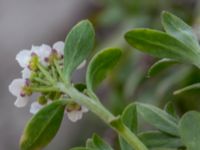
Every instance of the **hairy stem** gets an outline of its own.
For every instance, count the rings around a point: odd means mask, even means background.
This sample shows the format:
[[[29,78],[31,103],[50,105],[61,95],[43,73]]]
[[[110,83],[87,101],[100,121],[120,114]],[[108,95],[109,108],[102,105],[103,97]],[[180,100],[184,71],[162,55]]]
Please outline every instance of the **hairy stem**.
[[[139,139],[133,132],[131,132],[129,128],[125,126],[123,122],[121,121],[106,109],[101,103],[97,103],[96,101],[89,97],[88,97],[85,95],[76,90],[75,88],[70,85],[65,85],[61,83],[60,83],[56,86],[63,92],[67,94],[78,103],[85,106],[99,117],[113,129],[121,136],[136,150],[148,150],[147,148]]]

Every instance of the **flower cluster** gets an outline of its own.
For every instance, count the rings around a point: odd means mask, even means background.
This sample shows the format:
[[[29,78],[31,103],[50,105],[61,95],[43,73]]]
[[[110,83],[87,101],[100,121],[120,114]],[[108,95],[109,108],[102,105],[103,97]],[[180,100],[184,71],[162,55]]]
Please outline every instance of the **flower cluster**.
[[[68,97],[57,89],[53,87],[53,83],[58,82],[60,79],[58,71],[58,66],[61,71],[64,64],[64,42],[60,41],[54,44],[52,48],[48,45],[44,44],[40,46],[32,46],[31,50],[22,50],[16,55],[16,59],[19,64],[23,69],[21,73],[22,73],[22,78],[14,79],[9,86],[9,90],[13,95],[17,97],[16,101],[14,103],[16,107],[23,107],[27,105],[29,98],[33,93],[37,93],[41,94],[36,101],[31,104],[30,112],[33,114],[37,113],[41,108],[55,100]],[[66,108],[66,112],[69,119],[74,122],[82,118],[82,113],[87,112],[86,108],[75,103],[70,103]],[[86,62],[84,61],[77,69],[82,68]]]

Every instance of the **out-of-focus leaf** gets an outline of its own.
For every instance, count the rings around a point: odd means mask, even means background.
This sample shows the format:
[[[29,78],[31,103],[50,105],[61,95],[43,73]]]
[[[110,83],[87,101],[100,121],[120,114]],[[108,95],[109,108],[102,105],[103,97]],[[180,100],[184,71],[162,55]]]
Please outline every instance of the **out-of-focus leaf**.
[[[82,147],[75,147],[77,148],[72,148],[69,150],[93,150],[88,148]]]
[[[171,115],[175,118],[178,118],[178,116],[176,112],[175,108],[172,102],[169,101],[165,106],[164,109],[167,113]]]
[[[93,138],[88,140],[86,145],[88,146],[86,147],[92,150],[114,150],[109,146],[111,145],[109,145],[102,139],[100,137],[96,135],[95,135],[92,137]]]
[[[95,149],[96,147],[93,141],[93,139],[88,139],[86,143],[86,147],[88,148]]]
[[[177,148],[151,148],[153,149],[149,149],[152,150],[177,150]],[[180,150],[181,150],[181,149],[180,148]]]
[[[200,49],[197,37],[196,36],[193,32],[191,27],[188,25],[182,20],[178,17],[168,12],[164,11],[162,13],[162,23],[166,32],[171,35],[183,42],[183,43],[189,47],[190,47],[195,50],[199,51]]]
[[[145,52],[153,56],[155,56],[161,58],[167,58],[174,59],[181,62],[186,63],[193,64],[200,68],[200,53],[198,53],[194,50],[182,43],[178,40],[172,36],[160,31],[149,29],[135,29],[130,31],[125,34],[125,38],[130,45],[136,48],[141,51]]]
[[[119,60],[120,57],[122,52],[121,51],[120,49],[114,48],[108,48],[110,49],[106,49],[102,51],[101,51],[94,56],[90,62],[88,66],[87,72],[86,75],[86,82],[88,90],[91,93],[93,93],[93,89],[105,78],[107,73],[112,69]]]
[[[200,83],[196,83],[194,84],[193,84],[189,86],[183,88],[175,91],[174,94],[175,95],[182,94],[180,93],[186,92],[192,90],[200,89]]]
[[[92,24],[87,20],[83,20],[73,27],[66,38],[65,42],[64,55],[64,74],[67,80],[68,79],[69,81],[70,76],[72,73],[87,56],[89,55],[93,48],[94,44],[95,34]]]
[[[185,79],[191,72],[191,67],[187,66],[189,67],[179,67],[179,69],[172,74],[171,73],[160,81],[157,87],[156,93],[157,97],[160,97],[158,98],[162,99],[164,95],[165,96],[168,91],[173,92],[173,88],[179,83]]]
[[[177,61],[172,59],[165,58],[163,59],[162,59],[153,64],[148,71],[147,77],[148,76],[149,77],[154,76],[161,72],[165,69],[173,65],[174,64],[179,63]]]
[[[101,13],[98,17],[98,24],[102,26],[106,26],[107,27],[115,24],[120,22],[125,16],[127,14],[125,14],[123,9],[117,5],[111,5],[111,6],[107,8],[107,9],[102,12]]]
[[[62,121],[63,116],[66,103],[66,101],[63,101],[59,100],[61,101],[56,101],[46,106],[37,113],[28,123],[21,138],[20,142],[20,146],[21,150],[40,150],[48,144],[53,138],[56,134],[59,128]]]
[[[87,88],[85,84],[79,83],[77,84],[74,85],[74,86],[78,91],[82,92]]]
[[[137,103],[137,112],[141,115],[143,119],[153,126],[164,132],[169,134],[172,135],[178,136],[179,135],[178,130],[178,125],[176,123],[176,119],[164,111],[152,105],[147,104]]]
[[[198,112],[193,111],[189,112],[186,112],[188,113],[184,114],[179,123],[179,132],[183,143],[186,145],[187,149],[188,150],[198,150],[200,147],[200,113]]]
[[[137,121],[137,113],[136,106],[135,104],[131,104],[127,106],[123,112],[121,117],[123,122],[132,132],[136,133],[137,131],[138,122]],[[125,141],[120,137],[119,138],[119,139],[121,150],[132,150],[131,146]]]
[[[172,136],[171,136],[168,134],[163,133],[158,131],[146,131],[148,132],[143,132],[138,135],[141,141],[149,148],[163,147],[168,148],[176,148],[182,146],[182,142],[181,142],[180,138]]]
[[[131,72],[131,73],[127,78],[126,83],[125,81],[124,93],[127,99],[131,97],[135,92],[139,84],[142,80],[144,78],[145,74],[144,68],[138,68],[140,67],[136,68],[135,68],[133,72]]]

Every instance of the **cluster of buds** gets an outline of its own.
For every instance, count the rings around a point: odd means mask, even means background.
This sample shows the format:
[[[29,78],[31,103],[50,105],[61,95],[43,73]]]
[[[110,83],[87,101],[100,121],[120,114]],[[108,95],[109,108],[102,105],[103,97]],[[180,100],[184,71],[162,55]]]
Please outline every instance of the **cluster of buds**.
[[[18,79],[14,79],[9,86],[9,90],[13,95],[17,97],[16,101],[14,103],[16,107],[22,107],[26,106],[30,98],[33,93],[38,93],[41,95],[36,99],[38,100],[31,103],[30,112],[33,114],[37,113],[41,108],[47,105],[53,101],[63,98],[67,98],[67,96],[57,89],[53,88],[53,83],[60,82],[60,78],[57,70],[58,66],[61,71],[63,69],[64,61],[64,42],[59,41],[54,44],[52,48],[49,46],[44,44],[40,46],[32,46],[31,50],[22,50],[16,55],[16,59],[20,66],[23,68],[22,73],[22,77]],[[69,119],[74,122],[82,118],[82,113],[89,111],[85,107],[78,104],[74,102],[70,102],[66,107],[66,112]],[[77,69],[82,68],[86,62],[84,61]]]

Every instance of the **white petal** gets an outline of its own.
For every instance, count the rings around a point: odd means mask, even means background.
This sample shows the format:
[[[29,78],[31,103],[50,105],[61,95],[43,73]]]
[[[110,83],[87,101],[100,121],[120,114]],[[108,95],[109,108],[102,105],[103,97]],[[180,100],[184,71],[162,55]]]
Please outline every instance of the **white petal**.
[[[72,112],[67,112],[67,115],[69,119],[73,122],[75,122],[81,119],[82,117],[82,112],[80,111],[70,111]]]
[[[76,68],[79,69],[83,68],[86,64],[86,60],[85,60]]]
[[[48,59],[52,51],[51,47],[47,45],[44,44],[40,47],[39,52],[39,56],[41,64],[45,66],[48,66],[49,64],[46,60],[47,57]]]
[[[88,112],[88,110],[85,106],[81,106],[81,111],[84,113]]]
[[[24,86],[26,81],[23,79],[14,79],[9,86],[9,90],[13,95],[18,97],[19,96],[20,96],[21,91],[23,87]]]
[[[52,51],[51,47],[45,44],[41,45],[40,49],[41,57],[45,57],[43,58],[48,57],[49,57],[50,53],[51,55],[51,49]]]
[[[22,78],[25,79],[29,79],[31,75],[31,70],[30,69],[26,67],[26,69],[25,67],[22,71]]]
[[[16,59],[21,67],[23,67],[23,68],[28,66],[31,59],[31,52],[28,50],[24,50],[20,51],[16,56]]]
[[[59,41],[55,43],[54,42],[53,49],[55,49],[56,50],[59,55],[59,56],[63,56],[64,54],[64,42],[60,41]]]
[[[30,113],[35,114],[42,108],[45,107],[37,102],[33,102],[31,105],[30,109]]]
[[[23,97],[19,96],[18,98],[17,96],[17,99],[14,104],[15,104],[16,107],[22,107],[26,106],[27,102],[28,104],[28,99],[30,99],[26,96],[27,97]]]
[[[38,52],[40,48],[40,46],[38,46],[32,45],[31,52],[37,54],[38,54]]]

